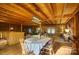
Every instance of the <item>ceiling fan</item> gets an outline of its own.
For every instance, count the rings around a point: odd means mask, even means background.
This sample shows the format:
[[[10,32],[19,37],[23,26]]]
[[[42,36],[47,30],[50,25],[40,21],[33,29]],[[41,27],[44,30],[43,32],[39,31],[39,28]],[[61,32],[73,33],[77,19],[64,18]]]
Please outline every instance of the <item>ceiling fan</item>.
[[[39,24],[41,24],[41,20],[38,18],[34,16],[33,15],[32,20],[33,22]]]

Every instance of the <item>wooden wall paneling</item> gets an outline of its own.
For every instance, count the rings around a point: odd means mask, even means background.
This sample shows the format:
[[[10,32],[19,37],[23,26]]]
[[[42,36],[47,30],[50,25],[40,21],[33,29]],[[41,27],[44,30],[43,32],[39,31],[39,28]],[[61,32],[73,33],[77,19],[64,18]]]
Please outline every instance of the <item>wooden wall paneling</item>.
[[[0,31],[8,31],[9,25],[8,23],[1,23],[0,21]]]

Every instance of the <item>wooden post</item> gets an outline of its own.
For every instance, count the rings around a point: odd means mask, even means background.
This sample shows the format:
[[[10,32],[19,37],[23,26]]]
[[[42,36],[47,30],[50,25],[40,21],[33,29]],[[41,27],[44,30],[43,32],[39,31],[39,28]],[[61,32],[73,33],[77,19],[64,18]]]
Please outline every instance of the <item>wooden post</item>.
[[[22,54],[25,55],[26,54],[24,46],[24,39],[22,38],[20,39],[20,43],[22,50]],[[22,28],[23,30],[23,25],[21,23],[21,32],[23,31]]]
[[[10,23],[9,25],[9,33],[10,31]]]
[[[77,36],[76,25],[77,21],[76,23],[76,16],[74,16],[74,20],[73,29],[73,35],[76,36]]]
[[[73,30],[73,35],[75,36],[74,41],[72,46],[76,51],[78,55],[79,53],[79,47],[78,43],[79,45],[78,34],[78,17],[77,19],[78,15],[75,15],[73,18],[74,21],[73,26],[74,27]]]
[[[41,40],[41,35],[42,29],[41,22],[40,24],[40,38]]]
[[[22,29],[23,27],[21,23],[21,25],[21,33],[23,31]]]

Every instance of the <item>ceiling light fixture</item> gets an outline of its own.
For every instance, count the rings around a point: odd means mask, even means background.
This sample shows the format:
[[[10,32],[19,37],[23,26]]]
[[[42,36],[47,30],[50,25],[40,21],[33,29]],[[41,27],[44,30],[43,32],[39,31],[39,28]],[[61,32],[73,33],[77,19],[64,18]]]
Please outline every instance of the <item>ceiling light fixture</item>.
[[[41,24],[41,20],[38,18],[34,16],[33,17],[32,21],[38,24]]]

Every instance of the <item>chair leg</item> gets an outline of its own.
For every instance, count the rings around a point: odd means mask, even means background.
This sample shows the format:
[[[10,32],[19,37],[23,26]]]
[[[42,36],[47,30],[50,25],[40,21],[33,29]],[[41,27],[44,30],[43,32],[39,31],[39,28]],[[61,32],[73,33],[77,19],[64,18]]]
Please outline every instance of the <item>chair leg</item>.
[[[23,41],[24,40],[20,39],[20,43],[22,50],[22,55],[25,55],[26,54]]]

